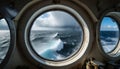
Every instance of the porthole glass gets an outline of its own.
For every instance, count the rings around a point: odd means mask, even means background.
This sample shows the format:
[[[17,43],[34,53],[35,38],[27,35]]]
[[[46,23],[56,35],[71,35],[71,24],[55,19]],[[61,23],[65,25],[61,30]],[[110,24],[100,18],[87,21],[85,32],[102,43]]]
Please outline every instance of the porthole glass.
[[[80,49],[83,39],[83,31],[81,26],[75,18],[70,14],[64,11],[56,10],[52,11],[49,11],[45,12],[37,17],[33,22],[33,24],[30,31],[30,40],[31,46],[33,49],[38,55],[39,56],[44,59],[51,60],[64,60],[72,56]]]
[[[2,63],[2,62],[5,58],[7,54],[10,44],[10,31],[6,20],[3,18],[4,19],[0,19],[0,63]]]
[[[107,53],[112,52],[116,47],[118,43],[119,37],[119,29],[118,24],[116,20],[110,17],[104,17],[102,20],[100,28],[100,42],[102,46],[102,47],[106,54]]]

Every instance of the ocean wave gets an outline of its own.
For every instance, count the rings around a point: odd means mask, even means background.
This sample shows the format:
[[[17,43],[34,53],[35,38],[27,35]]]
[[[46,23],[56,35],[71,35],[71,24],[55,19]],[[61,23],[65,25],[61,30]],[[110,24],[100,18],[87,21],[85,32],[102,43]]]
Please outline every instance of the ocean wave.
[[[0,33],[0,39],[1,37],[0,42],[0,64],[5,57],[8,51],[10,44],[10,32],[8,31],[3,31],[1,32],[0,30],[1,35]]]
[[[44,36],[38,35],[34,37],[34,39],[32,35],[33,40],[32,38],[31,41],[32,39],[32,43],[34,47],[33,47],[38,54],[43,57],[46,58],[53,60],[54,59],[55,60],[59,60],[63,58],[64,58],[64,56],[56,52],[62,50],[64,47],[64,43],[61,39],[57,37],[58,35],[58,33],[51,33],[53,34],[42,35]]]
[[[108,38],[101,39],[101,43],[103,48],[105,52],[109,52],[113,50],[116,46],[118,41],[118,38],[112,38],[108,37]]]
[[[33,48],[38,54],[40,56],[47,59],[52,60],[60,60],[64,59],[68,57],[75,52],[80,48],[80,45],[79,45],[82,39],[81,34],[82,36],[81,32],[76,32],[76,30],[74,34],[74,31],[32,31],[30,35],[30,40]]]
[[[113,50],[114,49],[114,45],[110,45],[108,46],[103,46],[104,51],[107,53]]]
[[[49,49],[40,54],[40,56],[42,56],[44,58],[51,60],[61,60],[65,58],[66,57],[62,55],[57,53],[57,52],[51,49]]]
[[[32,41],[43,39],[47,38],[51,39],[49,38],[53,38],[57,37],[58,33],[41,33],[37,34],[31,33],[30,40],[31,38],[31,42]]]
[[[55,37],[54,39],[50,40],[47,41],[47,42],[44,42],[44,43],[33,43],[33,44],[37,44],[38,46],[37,47],[34,47],[35,51],[41,56],[43,56],[45,58],[53,59],[53,57],[57,57],[58,56],[58,53],[56,51],[60,51],[61,49],[63,49],[64,46],[63,43],[60,39],[56,39]],[[59,57],[60,57],[60,54],[59,54]],[[41,45],[40,47],[39,45]],[[46,55],[49,54],[49,55]],[[52,56],[52,58],[51,57]],[[56,54],[57,54],[57,55]],[[55,55],[56,55],[56,56]],[[62,56],[62,55],[61,55]],[[61,57],[62,58],[62,57]],[[54,58],[55,59],[55,58]],[[57,58],[56,58],[57,59]]]

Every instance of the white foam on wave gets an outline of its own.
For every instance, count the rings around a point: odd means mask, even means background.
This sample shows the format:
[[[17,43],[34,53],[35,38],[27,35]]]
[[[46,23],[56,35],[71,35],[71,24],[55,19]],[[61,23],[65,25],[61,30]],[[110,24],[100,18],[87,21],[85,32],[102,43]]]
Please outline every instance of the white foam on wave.
[[[110,46],[106,45],[108,46],[103,46],[104,50],[106,53],[112,51],[113,50],[115,46],[113,45],[108,45]]]
[[[0,32],[10,32],[10,30],[0,30]]]
[[[107,40],[118,41],[119,38],[115,37],[117,38],[113,38],[110,37],[106,38]]]
[[[118,39],[119,38],[110,38],[110,37],[106,39],[111,40],[113,40],[111,42],[103,40],[101,40],[102,46],[104,50],[106,53],[112,51],[115,47],[117,43]]]
[[[39,48],[36,49],[37,53],[41,56],[48,59],[54,60],[58,60],[59,58],[59,60],[65,58],[65,57],[57,53],[56,51],[61,51],[59,50],[63,49],[64,46],[62,40],[57,38],[53,38],[55,39],[49,40],[48,42],[44,43],[37,44],[40,45]]]
[[[66,57],[59,54],[58,54],[55,56],[57,57],[55,58],[60,60],[65,58]]]
[[[63,49],[64,46],[62,40],[61,39],[57,39],[54,43],[53,47],[52,45],[50,49],[57,51],[61,51],[59,50]]]
[[[58,33],[55,33],[51,34],[41,35],[44,37],[42,39],[38,40],[32,41],[33,47],[37,53],[41,54],[48,50],[51,50],[49,49],[56,51],[60,51],[64,46],[64,45],[61,39],[57,37],[58,35]],[[33,37],[32,36],[32,38],[33,38]],[[38,36],[38,38],[39,38],[39,37]]]
[[[62,49],[63,49],[64,46],[62,41],[59,39],[54,39],[50,41],[45,44],[47,46],[44,46],[44,49],[43,49],[38,53],[41,54],[48,50],[59,51]],[[41,46],[43,46],[42,44]]]
[[[63,49],[64,48],[64,44],[62,40],[56,36],[58,36],[58,33],[52,33],[54,34],[50,34],[42,35],[43,38],[38,40],[32,41],[33,47],[36,52],[41,56],[45,58],[55,60],[59,59],[59,60],[64,58],[65,57],[61,55],[56,52],[57,51],[59,51]]]

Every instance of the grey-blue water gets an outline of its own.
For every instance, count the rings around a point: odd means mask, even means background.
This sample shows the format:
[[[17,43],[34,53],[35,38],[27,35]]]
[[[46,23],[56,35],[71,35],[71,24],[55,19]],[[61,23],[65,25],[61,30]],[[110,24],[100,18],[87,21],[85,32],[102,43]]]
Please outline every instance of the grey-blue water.
[[[33,46],[34,50],[36,50],[36,51],[41,57],[52,60],[59,60],[64,59],[68,57],[75,52],[80,48],[80,45],[79,45],[82,39],[81,32],[77,32],[75,33],[71,31],[68,32],[67,30],[65,34],[65,32],[59,32],[61,31],[57,32],[53,31],[54,32],[49,32],[37,31],[33,31],[30,38],[31,39],[31,43]],[[100,41],[106,53],[107,52],[108,52],[112,50],[117,44],[117,40],[118,42],[119,35],[116,34],[120,34],[116,31],[101,31],[100,33],[100,37],[101,41]],[[5,57],[7,52],[8,52],[10,41],[10,35],[9,31],[0,31],[0,63],[2,62]]]
[[[60,60],[64,59],[68,57],[72,54],[76,52],[80,47],[80,45],[79,45],[82,41],[82,32],[78,31],[52,31],[54,32],[50,31],[45,32],[41,31],[33,31],[31,35],[32,36],[31,39],[32,45],[35,47],[33,47],[40,56],[47,59],[54,60]],[[101,31],[100,34],[100,39],[101,39],[100,41],[103,48],[105,52],[109,52],[114,49],[117,44],[118,38],[119,38],[118,31]],[[50,38],[48,37],[55,34],[57,33],[57,39],[55,38],[50,39],[46,39],[46,38]],[[62,45],[57,45],[58,40],[60,40]],[[57,48],[55,48],[56,50],[50,48],[53,46],[55,46],[55,44]],[[58,49],[60,50],[57,50]]]
[[[100,40],[102,47],[103,45],[103,48],[106,53],[112,51],[117,45],[119,38],[119,31],[101,31],[100,34],[100,38],[101,42]]]
[[[10,32],[5,30],[0,30],[0,64],[2,62],[6,55],[6,54],[8,51],[10,43]]]
[[[82,32],[78,31],[43,31],[45,32],[41,31],[32,31],[31,36],[31,40],[33,49],[42,57],[46,59],[53,60],[61,60],[65,59],[75,53],[80,47],[79,43],[80,45],[82,42]]]

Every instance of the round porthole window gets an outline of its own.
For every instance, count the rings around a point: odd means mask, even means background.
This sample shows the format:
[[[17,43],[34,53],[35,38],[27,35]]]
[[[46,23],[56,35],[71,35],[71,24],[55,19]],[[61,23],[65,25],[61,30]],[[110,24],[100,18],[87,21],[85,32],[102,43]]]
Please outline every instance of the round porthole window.
[[[8,63],[9,59],[11,56],[15,43],[15,33],[16,35],[15,31],[16,33],[15,28],[13,21],[8,17],[7,18],[5,11],[4,14],[0,8],[0,68],[4,68],[7,63]]]
[[[100,37],[100,43],[101,47],[105,54],[109,55],[109,57],[118,57],[119,55],[119,48],[120,50],[119,45],[120,32],[119,29],[119,22],[118,24],[119,20],[118,18],[117,20],[117,16],[106,16],[105,18],[104,16],[101,22],[100,29],[100,34],[99,39]],[[113,13],[112,15],[114,15]]]
[[[80,49],[82,41],[83,41],[83,31],[81,26],[78,22],[73,16],[68,13],[64,11],[47,11],[49,12],[45,12],[38,16],[34,21],[30,31],[30,42],[33,49],[39,56],[45,59],[52,60],[63,60],[69,58],[71,56],[72,56]]]
[[[109,53],[113,51],[118,45],[119,37],[119,29],[118,22],[114,19],[110,17],[104,17],[102,20],[100,28],[100,42],[104,51],[106,52],[104,53]]]
[[[86,41],[88,41],[89,42],[89,35],[88,29],[86,24],[82,18],[77,12],[70,8],[62,5],[52,5],[50,6],[44,7],[39,10],[32,15],[32,16],[27,23],[26,27],[25,28],[25,34],[24,36],[26,45],[29,52],[35,59],[41,63],[52,65],[53,66],[70,64],[71,63],[76,61],[73,61],[79,59],[82,55],[83,54],[82,49],[84,51],[87,49],[86,43],[87,45],[88,43]],[[59,7],[60,9],[55,10],[55,8],[57,8]],[[84,50],[81,48],[84,47],[86,48]],[[88,38],[84,38],[86,37],[84,36],[88,37]],[[84,44],[86,45],[84,46],[83,46]],[[43,61],[46,61],[46,63],[45,62]],[[86,34],[87,32],[88,34]],[[85,41],[84,43],[84,39]],[[49,8],[51,9],[48,9]]]
[[[75,65],[78,61],[82,61],[83,58],[82,57],[87,55],[84,55],[89,46],[89,41],[92,36],[91,35],[89,28],[91,28],[91,25],[86,25],[91,22],[89,20],[89,18],[84,18],[82,17],[86,17],[85,13],[83,11],[79,11],[74,7],[72,8],[65,5],[68,4],[72,2],[70,1],[66,1],[62,0],[61,3],[63,2],[63,4],[66,2],[69,2],[64,5],[61,4],[52,4],[48,5],[47,3],[52,3],[50,2],[44,2],[43,0],[43,4],[40,0],[40,2],[35,1],[34,5],[28,6],[28,8],[33,8],[31,9],[24,10],[24,11],[21,15],[18,20],[18,29],[17,36],[19,41],[18,42],[19,48],[20,46],[23,51],[24,55],[32,62],[35,64],[47,67],[49,66],[52,67],[57,67],[68,66],[71,64]],[[82,16],[80,15],[81,13],[82,15]],[[92,39],[91,39],[91,43],[92,41]],[[84,20],[86,19],[87,21]],[[73,9],[74,8],[76,9]]]

